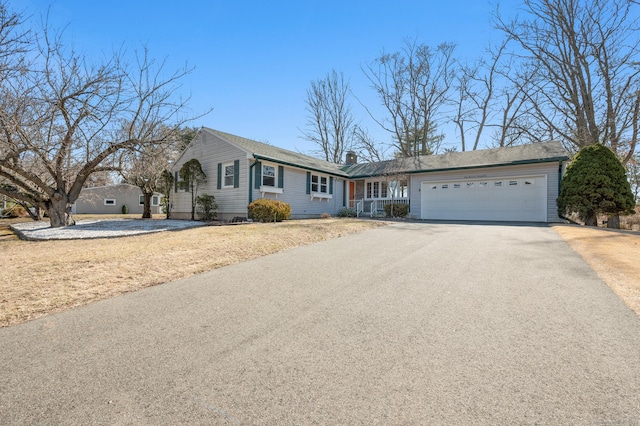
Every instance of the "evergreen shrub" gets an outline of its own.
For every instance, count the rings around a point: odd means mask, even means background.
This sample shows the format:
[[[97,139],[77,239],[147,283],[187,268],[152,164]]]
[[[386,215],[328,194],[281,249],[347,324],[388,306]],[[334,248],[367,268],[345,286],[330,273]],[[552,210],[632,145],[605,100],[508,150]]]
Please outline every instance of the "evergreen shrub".
[[[210,221],[216,219],[218,206],[214,196],[206,194],[202,194],[196,198],[197,209],[200,219],[206,221]]]
[[[357,214],[355,209],[353,208],[344,208],[340,210],[337,215],[339,217],[356,217]]]

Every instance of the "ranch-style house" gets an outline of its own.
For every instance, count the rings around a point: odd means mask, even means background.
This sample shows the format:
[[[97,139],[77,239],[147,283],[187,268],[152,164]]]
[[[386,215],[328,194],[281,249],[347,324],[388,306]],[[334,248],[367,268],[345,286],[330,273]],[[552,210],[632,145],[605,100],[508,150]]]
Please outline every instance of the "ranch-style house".
[[[431,220],[506,221],[529,222],[560,222],[556,206],[560,180],[569,156],[560,142],[544,142],[510,147],[390,160],[385,162],[359,164],[354,153],[348,152],[344,164],[335,164],[263,143],[203,127],[174,164],[176,183],[171,199],[172,218],[190,219],[191,195],[178,185],[179,171],[184,163],[194,158],[198,159],[207,177],[205,183],[199,187],[198,194],[214,195],[218,205],[218,218],[224,220],[247,216],[247,205],[258,198],[278,199],[291,205],[292,219],[320,217],[324,212],[334,216],[341,210],[348,207],[356,210],[359,216],[374,215],[384,212],[384,205],[388,203],[409,204],[409,218]]]

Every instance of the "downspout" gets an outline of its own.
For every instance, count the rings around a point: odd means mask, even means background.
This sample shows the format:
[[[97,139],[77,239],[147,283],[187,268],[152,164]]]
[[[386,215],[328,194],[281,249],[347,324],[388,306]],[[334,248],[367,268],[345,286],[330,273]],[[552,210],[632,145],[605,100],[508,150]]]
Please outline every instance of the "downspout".
[[[253,170],[255,166],[260,162],[257,158],[254,158],[255,161],[250,165],[249,174],[249,178],[248,199],[248,203],[249,205],[252,201],[253,180],[254,175]]]

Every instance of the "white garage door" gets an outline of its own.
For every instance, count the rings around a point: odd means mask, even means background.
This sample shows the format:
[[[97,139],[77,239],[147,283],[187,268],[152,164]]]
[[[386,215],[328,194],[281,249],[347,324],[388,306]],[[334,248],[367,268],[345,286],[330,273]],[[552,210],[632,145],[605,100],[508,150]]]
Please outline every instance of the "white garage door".
[[[450,220],[485,220],[508,221],[524,221],[547,222],[547,192],[546,175],[527,177],[515,177],[499,179],[478,179],[432,182],[423,182],[421,186],[421,215],[423,219]]]

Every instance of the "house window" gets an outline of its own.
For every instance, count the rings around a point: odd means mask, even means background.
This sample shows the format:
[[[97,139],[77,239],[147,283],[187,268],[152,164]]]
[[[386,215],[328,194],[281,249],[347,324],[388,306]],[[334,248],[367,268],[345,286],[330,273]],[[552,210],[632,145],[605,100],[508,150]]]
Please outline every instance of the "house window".
[[[443,189],[448,189],[449,187],[449,185],[448,184],[444,184],[440,187]]]
[[[453,186],[454,189],[460,189],[461,187],[460,183],[455,183]]]
[[[502,181],[495,181],[494,184],[495,187],[502,187]]]
[[[270,186],[274,187],[276,184],[276,170],[275,166],[269,165],[262,165],[262,185],[265,186]]]
[[[468,187],[466,188],[473,188],[474,186],[474,182],[467,182],[466,186]]]
[[[485,182],[479,182],[479,185],[477,185],[481,188],[486,188],[488,186],[488,182],[484,181]]]
[[[104,199],[104,205],[116,205],[116,199]]]
[[[235,171],[234,163],[228,163],[223,165],[224,177],[224,182],[223,187],[227,188],[228,187],[233,187],[234,185]]]
[[[373,181],[371,182],[367,182],[366,189],[366,197],[371,199],[376,198],[386,198],[390,197],[390,193],[389,188],[387,181]]]
[[[151,199],[151,205],[154,206],[158,206],[159,204],[159,196],[155,195],[153,195]],[[140,195],[139,198],[139,205],[144,205],[144,195]]]
[[[402,180],[400,181],[393,181],[389,182],[389,187],[387,191],[386,184],[384,182],[383,193],[388,193],[388,197],[399,198],[406,198],[408,193],[407,180]]]
[[[326,176],[322,176],[311,174],[311,191],[317,193],[328,193],[328,180]]]
[[[509,182],[509,186],[516,186],[518,185],[518,181],[516,180],[510,180]]]
[[[524,185],[526,186],[530,186],[535,185],[535,179],[525,179],[524,181]]]

